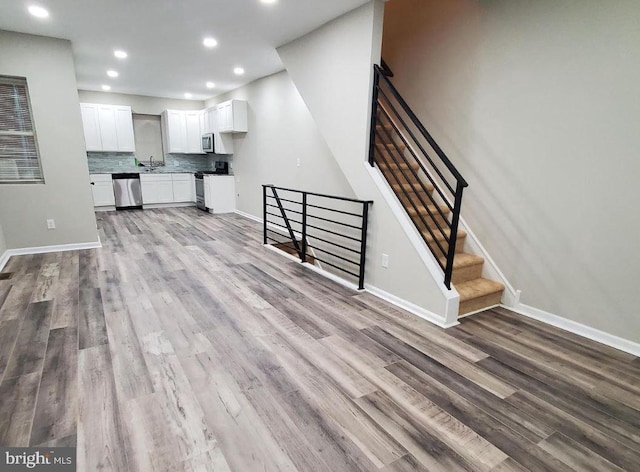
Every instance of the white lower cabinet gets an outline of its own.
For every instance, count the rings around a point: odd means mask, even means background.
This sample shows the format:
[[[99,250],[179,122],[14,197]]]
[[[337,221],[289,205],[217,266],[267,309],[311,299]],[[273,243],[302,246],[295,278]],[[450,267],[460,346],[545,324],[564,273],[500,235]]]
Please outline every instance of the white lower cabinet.
[[[115,197],[112,178],[111,174],[90,174],[90,180],[92,188],[94,207],[110,207],[115,206]]]
[[[174,202],[178,203],[195,202],[195,180],[193,174],[172,174]]]
[[[144,174],[140,175],[143,200],[143,204],[149,205],[154,204],[186,203],[195,202],[195,183],[193,174],[182,173],[180,174],[156,174],[152,175]]]
[[[236,208],[235,199],[235,180],[234,176],[204,176],[205,194],[205,204],[214,214],[223,213],[230,213],[234,212]]]
[[[155,174],[153,175],[145,174],[140,175],[143,204],[150,204],[169,203],[173,202],[173,191],[171,174]]]

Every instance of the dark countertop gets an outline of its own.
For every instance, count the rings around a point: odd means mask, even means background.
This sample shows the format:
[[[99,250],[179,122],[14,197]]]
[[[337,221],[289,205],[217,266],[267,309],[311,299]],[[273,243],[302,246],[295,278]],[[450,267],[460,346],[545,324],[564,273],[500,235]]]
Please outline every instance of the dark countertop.
[[[136,169],[124,168],[122,170],[110,171],[90,171],[89,173],[90,175],[101,174],[109,174],[132,173],[138,173],[142,175],[169,174],[194,174],[199,171],[187,170],[179,170],[175,168],[171,168],[167,169],[156,168],[152,171],[150,170],[146,170],[144,167]],[[225,175],[221,174],[209,174],[214,176]],[[231,176],[234,174],[225,174]]]

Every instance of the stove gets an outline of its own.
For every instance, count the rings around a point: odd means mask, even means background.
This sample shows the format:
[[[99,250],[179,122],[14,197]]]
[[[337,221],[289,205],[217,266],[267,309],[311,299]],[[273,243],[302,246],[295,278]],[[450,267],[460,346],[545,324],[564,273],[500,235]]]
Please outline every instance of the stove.
[[[204,177],[206,175],[212,175],[217,173],[214,171],[200,171],[195,173],[196,203],[197,208],[204,211],[208,211],[208,208],[206,206],[205,196]]]

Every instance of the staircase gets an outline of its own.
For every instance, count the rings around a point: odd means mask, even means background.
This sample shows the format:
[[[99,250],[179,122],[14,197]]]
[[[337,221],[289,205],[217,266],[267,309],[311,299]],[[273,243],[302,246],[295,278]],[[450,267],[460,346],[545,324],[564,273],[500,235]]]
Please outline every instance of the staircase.
[[[463,189],[468,185],[400,95],[389,79],[393,74],[383,61],[382,67],[375,66],[375,84],[373,100],[372,130],[369,163],[378,167],[444,272],[444,283],[449,288],[453,285],[460,295],[459,316],[485,309],[499,304],[504,290],[504,284],[481,277],[485,258],[464,251],[467,233],[458,228]]]

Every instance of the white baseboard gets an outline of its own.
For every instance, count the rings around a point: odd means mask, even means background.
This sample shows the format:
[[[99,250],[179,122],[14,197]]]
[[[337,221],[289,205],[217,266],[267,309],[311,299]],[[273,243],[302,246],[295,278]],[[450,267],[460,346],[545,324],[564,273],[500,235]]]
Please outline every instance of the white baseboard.
[[[419,317],[436,325],[442,328],[449,328],[459,324],[458,320],[450,322],[448,322],[444,316],[441,316],[427,310],[413,303],[403,299],[371,285],[365,284],[365,288],[369,293]]]
[[[547,312],[543,310],[520,303],[517,307],[503,307],[527,317],[537,320],[564,330],[600,343],[640,357],[640,344],[602,331],[563,317]]]
[[[4,254],[0,258],[0,270],[2,270],[10,258],[11,257],[16,256],[38,254],[84,250],[101,248],[102,246],[100,241],[95,242],[80,243],[61,245],[46,246],[11,249],[6,250]]]
[[[7,249],[0,257],[0,270],[1,272],[8,261],[11,256],[10,257],[9,253]]]
[[[263,219],[255,216],[248,213],[246,213],[236,209],[235,212],[237,214],[241,216],[259,223],[263,223]]]
[[[457,321],[452,323],[447,323],[445,317],[439,316],[421,307],[371,285],[365,284],[365,290],[375,296],[389,303],[413,314],[442,328],[448,328],[459,324]],[[313,271],[339,284],[355,291],[359,291],[358,286],[334,274],[308,263],[303,263],[296,257],[278,249],[270,245],[265,245],[265,247],[288,259],[301,265],[309,270]]]
[[[182,203],[170,203],[148,204],[144,204],[142,209],[157,209],[174,208],[193,207],[197,206],[195,202],[186,202]]]

